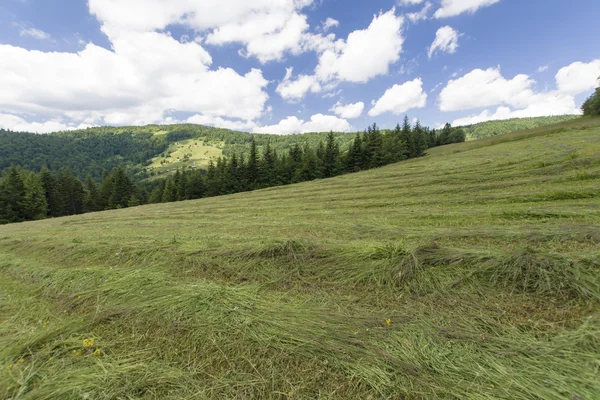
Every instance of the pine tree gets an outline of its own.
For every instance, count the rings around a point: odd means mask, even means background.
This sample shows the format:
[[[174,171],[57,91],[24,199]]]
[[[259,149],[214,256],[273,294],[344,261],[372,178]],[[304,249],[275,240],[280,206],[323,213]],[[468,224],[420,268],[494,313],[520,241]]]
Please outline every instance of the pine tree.
[[[426,133],[418,120],[417,119],[413,132],[415,148],[415,152],[414,157],[419,157],[425,154],[428,147],[428,139]]]
[[[177,197],[177,188],[174,182],[174,178],[169,178],[166,182],[163,193],[161,201],[164,203],[172,202],[176,201]]]
[[[315,151],[308,146],[304,148],[303,162],[299,169],[297,170],[294,178],[294,182],[298,182],[309,181],[322,177],[320,163],[320,161],[316,155]]]
[[[45,218],[48,210],[47,202],[43,185],[39,176],[32,172],[30,172],[24,182],[25,190],[25,194],[23,202],[23,208],[24,218],[28,220],[36,220]]]
[[[275,176],[276,156],[272,150],[270,145],[268,142],[264,149],[262,159],[259,165],[259,172],[260,176],[259,183],[259,187],[270,187],[279,184]]]
[[[176,179],[177,185],[177,201],[181,201],[186,200],[188,199],[187,194],[187,175],[184,169],[181,173],[178,182]],[[179,172],[179,168],[178,171],[176,172]]]
[[[407,153],[406,155],[408,159],[416,156],[417,152],[416,146],[415,144],[414,137],[409,120],[407,115],[405,115],[402,126],[401,137],[405,144],[407,149]]]
[[[360,171],[362,162],[362,145],[361,136],[358,132],[349,149],[345,159],[345,165],[346,171],[350,173]]]
[[[112,173],[112,181],[113,179],[112,191],[109,203],[110,208],[124,208],[128,207],[128,203],[134,191],[133,185],[126,172],[123,167],[116,167]]]
[[[44,166],[41,170],[39,175],[42,185],[44,189],[45,195],[47,202],[47,216],[55,216],[55,210],[57,206],[56,201],[55,190],[56,184],[56,180],[53,174]]]
[[[202,175],[200,171],[191,171],[187,179],[186,197],[189,199],[198,199],[204,197],[206,191],[205,188],[204,181]]]
[[[84,186],[85,191],[83,203],[83,212],[92,212],[100,210],[99,205],[99,191],[97,186],[92,177],[88,174],[85,181]]]
[[[375,123],[374,123],[370,130],[367,143],[366,142],[367,152],[369,155],[369,160],[366,168],[375,168],[379,167],[383,165],[383,141],[381,133],[379,129]]]
[[[340,152],[339,146],[336,142],[332,131],[331,130],[327,137],[327,142],[325,147],[324,154],[322,161],[323,165],[323,177],[328,178],[337,175],[339,170],[338,165],[338,160]]]
[[[149,204],[154,204],[161,203],[165,186],[165,181],[163,180],[152,191],[148,200]]]
[[[103,171],[103,179],[100,188],[99,193],[99,197],[98,206],[99,210],[105,210],[111,208],[109,202],[110,204],[110,199],[113,193],[113,187],[114,185],[113,178],[108,171]]]
[[[248,161],[246,165],[246,172],[245,181],[246,179],[248,189],[251,190],[255,189],[257,187],[259,179],[259,159],[255,140],[253,138],[251,143],[249,156]]]
[[[24,210],[24,202],[26,193],[25,186],[18,168],[12,166],[7,175],[2,182],[2,186],[0,189],[0,210],[2,219],[7,222],[16,222],[23,221],[26,216]]]

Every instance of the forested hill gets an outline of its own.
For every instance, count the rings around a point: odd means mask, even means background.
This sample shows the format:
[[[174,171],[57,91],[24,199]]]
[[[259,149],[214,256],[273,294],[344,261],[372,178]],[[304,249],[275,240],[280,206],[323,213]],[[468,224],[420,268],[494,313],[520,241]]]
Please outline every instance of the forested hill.
[[[239,155],[247,154],[253,139],[260,149],[268,143],[273,150],[280,153],[287,151],[295,145],[315,147],[326,140],[327,132],[283,136],[263,134],[254,134],[204,126],[186,124],[161,126],[153,125],[138,127],[99,127],[82,130],[47,134],[38,134],[0,130],[0,172],[5,171],[12,166],[17,166],[37,173],[45,166],[54,171],[61,169],[70,169],[76,177],[83,179],[89,174],[96,180],[101,180],[103,171],[109,171],[118,166],[123,166],[141,178],[147,177],[148,168],[155,159],[160,157],[168,161],[164,169],[189,166],[182,160],[169,160],[171,152],[175,150],[175,145],[187,140],[197,140],[207,148],[217,149],[219,156],[229,157],[235,153]],[[356,133],[333,133],[338,145],[345,150],[354,138]]]
[[[295,146],[316,148],[327,139],[327,133],[309,133],[298,135],[284,135],[252,134],[207,126],[186,124],[119,127],[99,127],[76,131],[52,133],[44,135],[0,130],[0,174],[11,166],[17,166],[37,173],[45,166],[51,170],[70,169],[76,178],[85,179],[88,174],[98,182],[102,179],[103,171],[110,171],[117,166],[124,167],[139,179],[171,173],[177,168],[187,168],[194,165],[206,169],[211,161],[216,163],[218,156],[230,157],[234,154],[247,157],[253,140],[261,151],[268,143],[273,151],[280,154],[286,153]],[[578,116],[559,116],[486,122],[464,127],[468,140],[488,137],[565,121]],[[357,134],[337,132],[334,136],[337,144],[342,151],[346,151]],[[381,130],[385,135],[388,130]]]
[[[481,139],[506,134],[523,130],[532,129],[544,126],[572,120],[581,117],[577,115],[563,115],[561,116],[554,116],[527,118],[518,118],[503,120],[494,120],[466,126],[461,126],[467,135],[467,140],[472,140]]]

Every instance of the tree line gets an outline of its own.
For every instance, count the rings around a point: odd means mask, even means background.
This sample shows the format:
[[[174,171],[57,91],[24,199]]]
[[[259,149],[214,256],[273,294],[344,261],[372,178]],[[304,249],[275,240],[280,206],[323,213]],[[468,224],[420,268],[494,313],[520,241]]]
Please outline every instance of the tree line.
[[[315,146],[295,144],[287,151],[279,152],[267,143],[260,152],[256,142],[252,140],[246,152],[218,158],[215,163],[211,162],[206,170],[193,169],[177,171],[167,178],[143,184],[135,181],[123,166],[114,167],[110,172],[104,171],[99,183],[89,174],[84,181],[77,178],[68,167],[54,173],[44,166],[39,173],[12,166],[0,181],[0,223],[8,223],[71,215],[104,210],[131,207],[148,203],[161,203],[209,197],[307,181],[371,169],[408,159],[423,156],[428,148],[465,141],[465,131],[447,125],[439,130],[423,127],[418,121],[413,127],[406,116],[403,125],[398,124],[394,130],[382,131],[375,123],[362,133],[357,133],[347,149],[342,150],[336,136],[331,132]]]

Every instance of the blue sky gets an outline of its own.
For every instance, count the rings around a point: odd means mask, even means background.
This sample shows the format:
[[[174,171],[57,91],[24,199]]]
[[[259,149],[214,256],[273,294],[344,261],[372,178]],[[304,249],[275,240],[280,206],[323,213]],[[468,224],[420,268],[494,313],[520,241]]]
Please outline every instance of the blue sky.
[[[361,130],[372,122],[391,128],[407,114],[434,128],[444,123],[465,124],[494,119],[575,113],[596,85],[600,71],[600,47],[591,31],[600,12],[600,2],[593,0],[570,2],[554,0],[258,0],[2,0],[0,12],[0,128],[44,132],[93,126],[188,122],[256,132],[284,134],[327,130],[346,131]]]

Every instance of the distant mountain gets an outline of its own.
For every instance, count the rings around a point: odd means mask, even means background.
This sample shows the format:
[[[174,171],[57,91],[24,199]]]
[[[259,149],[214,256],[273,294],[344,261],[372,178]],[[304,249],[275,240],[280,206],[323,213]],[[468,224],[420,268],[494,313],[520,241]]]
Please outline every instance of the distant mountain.
[[[501,135],[518,131],[525,130],[558,123],[578,118],[581,116],[577,115],[564,115],[562,116],[555,116],[528,118],[519,118],[503,120],[489,121],[461,127],[465,130],[467,136],[467,140],[473,140],[486,138]]]

